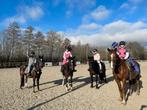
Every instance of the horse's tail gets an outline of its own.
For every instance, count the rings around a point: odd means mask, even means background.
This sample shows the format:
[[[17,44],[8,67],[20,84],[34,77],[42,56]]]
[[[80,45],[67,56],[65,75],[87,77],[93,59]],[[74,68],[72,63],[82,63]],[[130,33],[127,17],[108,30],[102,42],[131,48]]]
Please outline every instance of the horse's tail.
[[[24,75],[20,76],[22,78],[20,79],[21,83],[20,88],[24,86]]]
[[[25,82],[24,77],[24,73],[26,66],[24,65],[23,64],[20,68],[20,87],[21,89],[24,85],[24,80]]]

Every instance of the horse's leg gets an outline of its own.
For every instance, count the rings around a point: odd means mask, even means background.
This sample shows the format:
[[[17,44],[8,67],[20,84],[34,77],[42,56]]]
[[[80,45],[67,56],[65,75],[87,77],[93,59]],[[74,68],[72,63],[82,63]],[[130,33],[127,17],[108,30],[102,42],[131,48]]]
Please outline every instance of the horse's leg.
[[[68,77],[65,77],[65,83],[66,89],[68,92]]]
[[[63,87],[65,84],[65,78],[63,74],[62,85]]]
[[[129,94],[131,96],[133,92],[133,87],[131,79],[129,82],[129,88],[126,94]]]
[[[27,80],[28,82],[28,78],[26,74],[24,77],[25,77],[25,87],[28,87]]]
[[[71,75],[70,78],[70,88],[72,91],[72,85],[73,87],[72,83],[73,77],[72,79],[73,75]]]
[[[122,101],[123,100],[122,89],[121,84],[119,80],[115,78],[116,83],[117,83],[120,95],[120,99],[118,100]]]
[[[121,80],[122,87],[122,91],[123,99],[122,103],[125,104],[126,104],[126,82],[125,78],[122,82]]]
[[[35,94],[35,81],[36,79],[37,78],[33,77],[33,91]]]
[[[90,75],[91,79],[91,88],[93,88],[93,75],[92,74]]]
[[[104,79],[105,83],[107,83],[106,74],[106,72],[105,69],[103,75],[104,73]]]
[[[24,75],[22,74],[20,74],[20,86],[21,90],[24,85]]]
[[[106,84],[107,83],[106,74],[106,67],[104,63],[102,63],[103,65],[102,69],[103,73],[102,71],[103,75],[104,79],[103,77],[104,80]]]
[[[39,83],[40,77],[41,76],[37,77],[37,84],[38,92],[40,90],[39,87]]]
[[[99,88],[98,85],[99,84],[98,81],[98,74],[94,75],[96,76],[96,88],[98,89]]]
[[[137,95],[140,95],[140,80],[137,80],[136,84],[137,86]]]

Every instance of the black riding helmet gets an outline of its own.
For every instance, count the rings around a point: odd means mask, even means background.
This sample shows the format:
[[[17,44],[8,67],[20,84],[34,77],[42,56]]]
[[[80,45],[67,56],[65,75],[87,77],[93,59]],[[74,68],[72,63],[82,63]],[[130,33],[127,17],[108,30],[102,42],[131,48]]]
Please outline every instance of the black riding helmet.
[[[97,49],[93,49],[92,52],[93,54],[98,52],[98,50]]]
[[[93,49],[92,52],[97,52],[98,50],[97,49]]]
[[[125,47],[126,43],[125,41],[120,41],[119,46],[122,45],[124,45]]]
[[[70,45],[69,45],[65,47],[67,48],[66,49],[69,51],[73,50],[72,49]]]
[[[33,51],[31,51],[31,55],[35,55],[35,52]]]

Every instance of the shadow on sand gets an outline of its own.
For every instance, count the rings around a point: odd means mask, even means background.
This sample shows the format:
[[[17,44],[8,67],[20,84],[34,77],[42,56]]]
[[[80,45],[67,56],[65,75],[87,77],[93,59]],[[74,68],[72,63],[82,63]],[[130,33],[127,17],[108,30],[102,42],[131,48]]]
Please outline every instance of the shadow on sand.
[[[141,105],[141,108],[138,110],[144,110],[144,108],[147,108],[147,105]]]
[[[77,77],[73,79],[73,82],[77,83],[78,82],[85,82],[81,84],[76,86],[71,90],[73,91],[69,91],[57,96],[53,98],[38,104],[27,109],[28,110],[32,110],[45,104],[57,99],[58,98],[59,98],[66,95],[67,94],[68,94],[75,91],[76,90],[80,88],[85,86],[90,83],[90,77],[82,78],[84,76],[79,76],[81,77]],[[48,84],[49,83],[53,83],[57,85],[51,87],[42,89],[43,90],[58,86],[62,84],[62,79],[58,79],[60,80],[56,80],[42,83],[40,85]],[[107,78],[107,82],[113,81],[113,77],[112,76]],[[104,85],[105,84],[101,84],[101,86],[100,87]]]

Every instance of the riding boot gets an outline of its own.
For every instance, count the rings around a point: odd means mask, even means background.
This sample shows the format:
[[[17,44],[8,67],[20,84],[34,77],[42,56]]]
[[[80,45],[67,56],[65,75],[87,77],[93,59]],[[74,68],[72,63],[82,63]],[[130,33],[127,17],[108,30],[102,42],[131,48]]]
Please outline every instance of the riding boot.
[[[31,69],[28,74],[28,76],[31,76]]]
[[[64,65],[62,65],[61,68],[61,72],[65,71],[64,70]]]
[[[31,76],[32,68],[33,70],[33,66],[32,64],[29,70],[29,74],[27,75]]]

